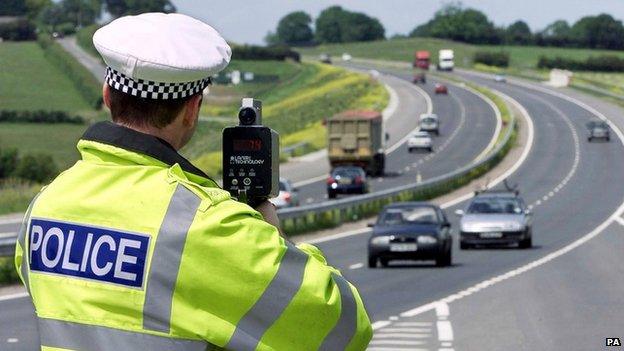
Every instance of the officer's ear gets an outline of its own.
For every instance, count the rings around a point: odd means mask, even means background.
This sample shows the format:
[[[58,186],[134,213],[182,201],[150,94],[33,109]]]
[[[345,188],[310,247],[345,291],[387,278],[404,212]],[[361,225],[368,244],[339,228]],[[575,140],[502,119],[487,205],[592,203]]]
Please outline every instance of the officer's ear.
[[[189,99],[186,104],[184,111],[183,121],[184,125],[189,126],[194,126],[197,121],[200,109],[202,104],[203,98],[203,94],[197,94]]]
[[[110,110],[111,108],[111,103],[110,88],[108,84],[104,83],[103,86],[102,91],[103,101],[106,107]]]

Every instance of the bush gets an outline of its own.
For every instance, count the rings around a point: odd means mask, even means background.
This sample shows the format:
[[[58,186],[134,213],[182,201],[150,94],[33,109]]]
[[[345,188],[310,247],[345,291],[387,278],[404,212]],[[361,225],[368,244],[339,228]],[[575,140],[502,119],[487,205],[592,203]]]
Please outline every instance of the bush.
[[[19,282],[19,277],[16,270],[13,257],[0,257],[0,286],[13,283]]]
[[[232,58],[236,60],[274,60],[283,61],[289,58],[297,62],[300,62],[300,54],[292,50],[287,46],[283,45],[279,45],[267,47],[248,45],[242,46],[234,46],[232,49]]]
[[[64,50],[61,46],[46,35],[41,35],[38,39],[39,45],[43,48],[45,57],[51,62],[65,72],[86,101],[95,109],[100,109],[102,104],[102,85],[95,77],[70,54]]]
[[[63,23],[59,24],[54,27],[54,31],[66,36],[67,35],[71,35],[76,33],[76,26],[72,23]]]
[[[28,154],[20,158],[12,175],[22,179],[41,183],[50,180],[58,174],[58,169],[52,157],[46,154],[36,154],[34,155]]]
[[[590,57],[583,61],[581,60],[577,60],[561,57],[550,58],[545,56],[540,56],[537,67],[541,69],[551,69],[555,68],[582,71],[620,72],[624,71],[624,59],[610,55],[603,56],[596,56]]]
[[[18,159],[18,153],[16,149],[8,149],[6,150],[0,150],[0,179],[9,177],[15,170],[17,165]]]
[[[480,51],[479,51],[474,54],[474,63],[481,63],[489,66],[504,67],[509,67],[510,54],[506,52]]]
[[[84,118],[77,116],[70,116],[67,112],[61,111],[47,111],[43,110],[37,111],[24,111],[4,110],[0,110],[0,122],[34,123],[46,123],[50,124],[61,123],[80,124],[84,124],[85,122]]]
[[[36,30],[35,26],[31,22],[26,19],[18,19],[11,22],[4,23],[0,23],[0,36],[3,40],[16,41],[36,40]]]

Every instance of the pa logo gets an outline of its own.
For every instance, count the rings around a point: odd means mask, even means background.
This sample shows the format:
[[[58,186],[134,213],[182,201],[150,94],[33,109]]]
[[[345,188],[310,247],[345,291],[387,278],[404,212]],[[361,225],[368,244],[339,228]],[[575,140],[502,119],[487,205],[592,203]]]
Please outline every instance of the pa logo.
[[[615,347],[618,346],[622,346],[622,344],[619,338],[615,337],[617,338],[606,338],[606,346],[611,346]]]

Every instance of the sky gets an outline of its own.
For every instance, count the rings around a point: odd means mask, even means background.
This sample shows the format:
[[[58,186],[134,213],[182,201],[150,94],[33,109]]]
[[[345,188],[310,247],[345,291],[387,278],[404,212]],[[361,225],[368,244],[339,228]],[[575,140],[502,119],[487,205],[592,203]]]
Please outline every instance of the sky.
[[[221,32],[228,40],[239,43],[262,44],[267,32],[275,29],[280,18],[293,11],[302,10],[310,14],[314,20],[323,9],[333,5],[339,5],[349,10],[363,12],[380,20],[385,27],[387,37],[397,33],[407,34],[416,26],[429,20],[438,9],[448,1],[440,0],[284,0],[172,0],[180,12],[200,19],[210,24]],[[584,16],[606,13],[624,21],[624,0],[462,0],[463,6],[475,8],[482,11],[497,25],[507,25],[521,19],[528,23],[532,30],[541,29],[559,18],[573,22]]]

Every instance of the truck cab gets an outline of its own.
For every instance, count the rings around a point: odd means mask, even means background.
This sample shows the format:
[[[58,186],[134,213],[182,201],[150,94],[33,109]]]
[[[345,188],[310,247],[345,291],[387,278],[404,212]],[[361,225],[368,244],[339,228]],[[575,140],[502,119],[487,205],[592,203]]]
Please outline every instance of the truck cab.
[[[444,49],[439,51],[439,55],[438,70],[443,71],[452,71],[454,68],[454,51],[449,49]]]
[[[429,51],[416,51],[414,60],[413,65],[414,68],[419,68],[423,70],[429,70],[430,60],[430,55]]]

